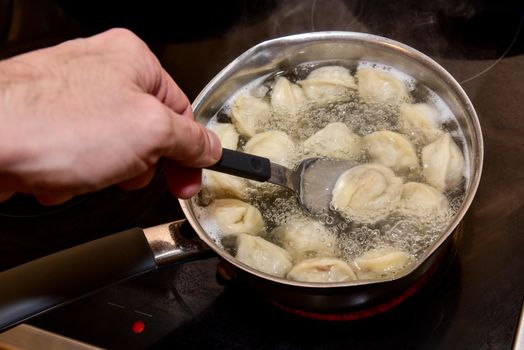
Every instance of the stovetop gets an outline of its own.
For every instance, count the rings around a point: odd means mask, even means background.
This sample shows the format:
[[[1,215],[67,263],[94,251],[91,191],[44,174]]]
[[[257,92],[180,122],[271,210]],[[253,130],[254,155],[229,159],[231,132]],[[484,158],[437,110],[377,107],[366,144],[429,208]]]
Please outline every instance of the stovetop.
[[[443,271],[413,296],[388,312],[365,319],[347,322],[314,321],[286,313],[238,282],[228,282],[216,277],[217,258],[195,261],[152,273],[111,287],[67,306],[31,320],[29,324],[101,347],[116,349],[168,348],[249,349],[383,349],[511,349],[524,295],[523,223],[524,171],[523,141],[524,137],[524,36],[522,32],[524,13],[522,2],[477,0],[463,1],[358,1],[327,0],[247,1],[192,3],[152,1],[123,6],[109,1],[19,0],[0,2],[0,58],[118,25],[132,28],[147,41],[165,67],[191,99],[230,61],[258,42],[283,35],[320,30],[350,30],[386,36],[405,43],[431,56],[445,68],[461,83],[477,110],[484,135],[485,156],[482,180],[474,202],[464,219],[462,239],[456,243],[455,252]],[[0,269],[8,268],[54,251],[134,226],[147,227],[184,217],[177,202],[168,191],[160,171],[153,182],[143,190],[128,192],[114,188],[83,196],[57,207],[42,207],[30,197],[19,195],[0,206]]]

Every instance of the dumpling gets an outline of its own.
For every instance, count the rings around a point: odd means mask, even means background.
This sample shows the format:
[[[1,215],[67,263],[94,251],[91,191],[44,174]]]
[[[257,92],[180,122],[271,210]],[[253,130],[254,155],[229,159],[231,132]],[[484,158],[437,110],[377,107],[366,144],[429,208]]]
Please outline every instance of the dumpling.
[[[264,221],[260,212],[257,208],[247,203],[237,199],[217,199],[211,206],[211,213],[221,231],[224,236],[236,235],[242,233],[252,235],[258,235],[264,233],[265,231]]]
[[[361,146],[361,137],[355,134],[342,122],[328,123],[328,125],[308,138],[303,145],[303,150],[306,155],[317,156],[321,156],[354,160],[360,158]]]
[[[423,148],[422,153],[423,174],[429,184],[441,191],[454,187],[459,184],[462,178],[464,169],[464,158],[462,152],[452,139],[449,133],[445,133],[432,143]]]
[[[311,100],[321,104],[347,100],[349,97],[349,91],[357,88],[353,77],[348,69],[340,66],[326,66],[314,70],[308,75],[306,79],[299,82],[303,89],[305,95]]]
[[[262,125],[269,119],[271,112],[269,103],[266,102],[261,99],[245,94],[236,98],[232,107],[231,115],[233,123],[239,133],[247,138],[251,137],[257,133]]]
[[[280,277],[284,277],[292,267],[291,257],[284,249],[260,237],[251,236],[246,234],[241,234],[237,236],[237,247],[236,258],[247,265],[265,273]]]
[[[444,215],[449,209],[449,204],[446,196],[436,189],[428,185],[414,182],[410,182],[403,185],[399,209],[401,213],[418,216],[437,215]]]
[[[354,261],[359,270],[357,272],[360,278],[365,279],[377,278],[397,273],[406,267],[411,259],[410,255],[406,252],[390,247],[386,247],[369,250],[357,258]]]
[[[212,124],[211,128],[217,135],[219,137],[222,147],[225,148],[235,150],[237,149],[239,139],[239,135],[235,128],[232,124],[226,123],[217,123],[213,125]]]
[[[332,198],[331,205],[349,219],[355,221],[363,223],[374,223],[388,216],[390,212],[396,209],[400,199],[402,187],[402,180],[396,176],[391,169],[379,164],[364,164],[350,169],[340,175],[335,184],[332,194]]]
[[[421,143],[427,143],[432,142],[437,138],[443,134],[443,131],[438,127],[437,120],[439,112],[436,109],[425,103],[412,104],[404,103],[400,107],[400,119],[399,117],[402,132],[408,135],[414,140]]]
[[[295,117],[306,102],[306,98],[300,86],[292,83],[287,79],[283,77],[278,77],[274,85],[271,95],[271,107],[276,113],[283,114]]]
[[[337,239],[335,235],[327,230],[323,225],[309,218],[296,218],[283,225],[276,228],[272,234],[279,242],[284,249],[289,252],[295,262],[308,257],[319,256],[332,256],[336,254]]]
[[[247,194],[248,183],[245,179],[238,177],[204,169],[203,174],[202,187],[203,191],[215,198],[238,198],[242,199],[246,198]]]
[[[288,167],[292,165],[294,154],[295,156],[295,144],[287,134],[281,131],[271,130],[255,135],[248,141],[244,147],[245,152],[263,157],[269,158],[272,162],[280,164]]]
[[[388,130],[373,132],[363,138],[365,146],[372,160],[395,170],[414,168],[418,167],[418,160],[415,148],[405,136]]]
[[[350,266],[345,262],[339,259],[327,257],[329,258],[316,258],[305,260],[299,263],[292,268],[287,275],[288,279],[305,282],[337,282],[352,281],[357,279],[357,276]]]
[[[359,67],[357,70],[356,76],[358,81],[358,91],[362,99],[372,102],[376,102],[392,104],[397,104],[401,102],[409,100],[409,93],[404,83],[385,71],[371,68]]]

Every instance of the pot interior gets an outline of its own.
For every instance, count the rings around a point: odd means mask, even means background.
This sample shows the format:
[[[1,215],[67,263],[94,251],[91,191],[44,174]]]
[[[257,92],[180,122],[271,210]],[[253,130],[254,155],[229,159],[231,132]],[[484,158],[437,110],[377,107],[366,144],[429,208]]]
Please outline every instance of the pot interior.
[[[462,205],[444,233],[412,267],[397,275],[392,279],[400,279],[412,273],[446,241],[465,214],[472,201],[479,183],[482,168],[483,148],[481,131],[477,116],[473,106],[463,90],[453,77],[439,65],[427,56],[403,44],[384,38],[366,34],[347,32],[317,32],[297,35],[275,39],[262,43],[245,52],[226,67],[206,86],[193,103],[194,113],[198,122],[206,124],[239,89],[256,79],[289,69],[308,62],[344,62],[369,61],[393,67],[410,76],[416,80],[418,88],[431,90],[443,100],[456,119],[465,138],[464,152],[467,176],[465,186],[466,191]],[[181,200],[183,211],[201,238],[226,260],[245,271],[271,281],[290,285],[314,288],[346,286],[388,282],[388,280],[368,280],[333,283],[312,283],[292,281],[262,273],[238,261],[230,255],[207,234],[197,218],[194,208],[195,204],[194,200]]]

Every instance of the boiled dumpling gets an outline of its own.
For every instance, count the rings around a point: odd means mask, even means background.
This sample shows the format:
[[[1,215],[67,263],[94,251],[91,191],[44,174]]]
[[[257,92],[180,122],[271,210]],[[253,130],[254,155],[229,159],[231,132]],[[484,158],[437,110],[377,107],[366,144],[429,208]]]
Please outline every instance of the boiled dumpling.
[[[296,218],[283,225],[276,228],[271,234],[280,242],[282,247],[291,254],[295,262],[302,260],[307,257],[318,256],[331,256],[335,255],[337,242],[336,236],[319,223],[311,219],[305,218]]]
[[[258,235],[265,232],[264,222],[260,211],[255,207],[243,201],[235,199],[216,199],[211,206],[211,213],[221,231],[224,236],[236,235],[242,233],[253,235]]]
[[[449,204],[446,196],[436,189],[428,185],[414,182],[410,182],[403,185],[401,198],[399,206],[399,210],[403,213],[410,215],[422,216],[433,215],[444,215],[449,209]]]
[[[260,237],[257,237],[244,234],[240,234],[237,238],[237,249],[236,258],[247,265],[265,273],[280,277],[285,276],[292,267],[291,257],[284,249]]]
[[[244,179],[239,177],[203,169],[203,176],[202,185],[203,191],[215,198],[237,198],[244,199],[247,195],[248,182]]]
[[[398,272],[407,266],[411,259],[410,255],[406,252],[390,247],[383,248],[371,249],[355,259],[355,265],[359,268],[358,272],[359,278],[378,278],[386,275],[390,275]]]
[[[226,123],[216,123],[210,128],[215,132],[219,138],[222,146],[224,148],[235,150],[237,149],[239,139],[239,135],[235,128],[232,124]]]
[[[313,156],[321,156],[354,160],[360,158],[361,144],[361,137],[355,134],[342,122],[334,122],[336,123],[331,123],[307,139],[303,145],[304,153]]]
[[[392,104],[397,104],[401,102],[409,100],[409,93],[404,83],[400,80],[396,78],[391,74],[383,70],[363,67],[359,67],[357,70],[356,76],[358,80],[358,91],[362,99],[372,102],[376,102]]]
[[[462,178],[464,169],[464,158],[462,152],[452,139],[448,132],[437,139],[437,140],[423,148],[422,153],[423,173],[428,183],[441,191],[454,187],[459,184]]]
[[[248,141],[244,147],[245,152],[263,157],[269,158],[272,162],[287,166],[291,166],[295,152],[295,144],[287,134],[281,131],[271,130],[255,135]]]
[[[261,99],[245,94],[236,98],[233,103],[231,114],[233,123],[239,133],[244,136],[249,138],[256,134],[260,129],[261,125],[267,122],[270,116],[271,112],[269,103],[266,102]]]
[[[365,146],[372,160],[395,170],[414,168],[418,167],[418,160],[415,148],[405,136],[388,130],[373,132],[363,138]]]
[[[292,83],[287,79],[283,77],[278,77],[274,85],[271,95],[271,107],[276,113],[288,115],[293,117],[297,116],[302,107],[306,103],[306,98],[300,86]]]
[[[349,98],[349,91],[357,88],[353,78],[348,69],[340,66],[326,66],[314,70],[308,75],[306,79],[299,82],[303,89],[305,95],[314,102],[323,104],[345,100]]]
[[[331,203],[335,209],[351,220],[363,223],[373,223],[388,216],[392,210],[396,209],[401,196],[402,182],[400,178],[396,177],[392,170],[380,164],[364,164],[350,169],[340,175],[335,184]]]
[[[425,103],[411,104],[405,103],[400,106],[400,123],[402,132],[408,135],[413,139],[421,143],[427,143],[432,142],[437,138],[443,134],[443,131],[438,127],[437,120],[439,112],[436,109]]]
[[[288,279],[305,282],[337,282],[352,281],[358,278],[350,266],[345,262],[339,259],[326,257],[328,258],[316,258],[305,260],[299,263],[292,268],[287,275]]]

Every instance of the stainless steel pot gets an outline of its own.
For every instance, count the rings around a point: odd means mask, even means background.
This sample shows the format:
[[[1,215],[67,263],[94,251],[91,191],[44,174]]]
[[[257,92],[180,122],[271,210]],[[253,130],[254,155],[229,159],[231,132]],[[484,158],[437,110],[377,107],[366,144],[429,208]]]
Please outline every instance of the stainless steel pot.
[[[472,201],[479,183],[482,168],[483,154],[483,142],[479,122],[473,106],[464,91],[452,76],[433,60],[416,50],[400,43],[385,38],[367,34],[348,32],[318,32],[290,36],[267,41],[252,48],[236,59],[218,74],[204,89],[195,100],[193,106],[196,118],[200,122],[206,124],[209,120],[223,105],[234,91],[257,78],[271,73],[288,70],[303,63],[324,61],[339,62],[369,61],[388,65],[399,69],[439,95],[449,106],[464,133],[467,144],[465,152],[471,176],[466,181],[466,193],[464,201],[456,216],[445,232],[421,258],[419,264],[392,279],[386,280],[374,280],[333,283],[309,283],[292,281],[262,273],[240,262],[223,250],[207,235],[196,217],[193,200],[180,200],[182,208],[187,218],[204,242],[228,262],[239,275],[273,301],[302,310],[324,311],[352,307],[361,307],[376,303],[389,296],[393,296],[409,287],[430,269],[444,254],[455,229],[464,216]]]
[[[209,253],[211,248],[238,277],[274,302],[305,311],[321,312],[338,311],[364,307],[381,302],[406,290],[435,266],[447,253],[457,227],[471,204],[480,180],[483,157],[483,146],[480,126],[473,106],[461,87],[445,70],[430,58],[415,50],[398,42],[367,34],[344,32],[318,32],[279,38],[259,44],[238,57],[212,80],[196,99],[193,106],[197,120],[204,123],[221,108],[225,101],[239,88],[258,77],[311,61],[346,61],[365,60],[390,65],[406,73],[439,95],[447,104],[457,119],[467,143],[465,152],[469,175],[466,181],[466,194],[462,205],[453,221],[440,238],[424,255],[419,263],[392,279],[331,283],[311,283],[291,281],[262,273],[236,260],[207,235],[198,220],[191,200],[180,201],[183,210],[198,239],[184,237],[184,220],[147,229],[134,229],[113,235],[39,259],[4,272],[0,273],[0,330],[111,284],[155,269]]]

